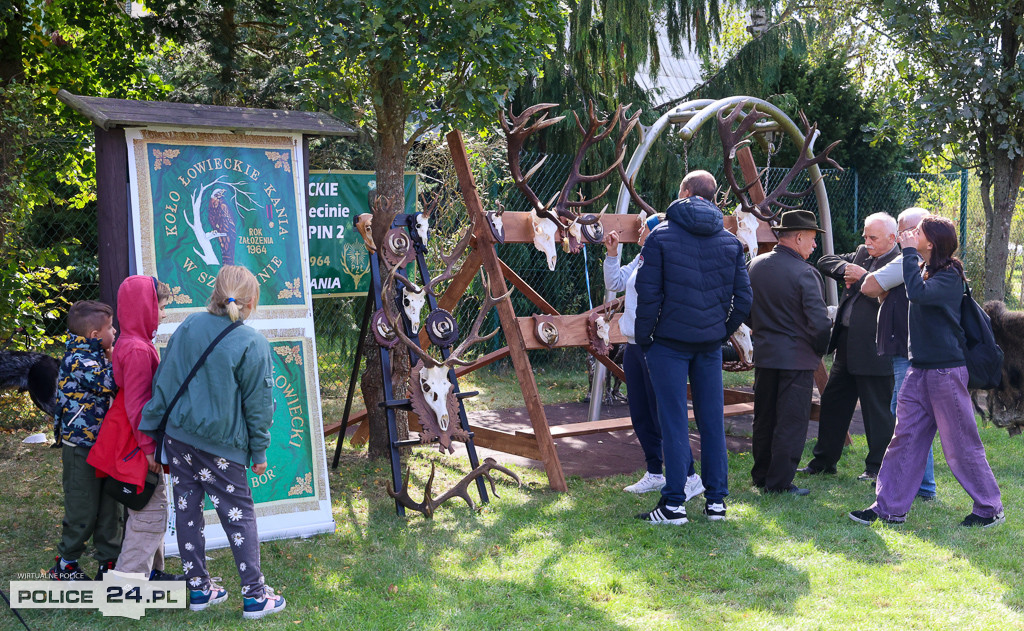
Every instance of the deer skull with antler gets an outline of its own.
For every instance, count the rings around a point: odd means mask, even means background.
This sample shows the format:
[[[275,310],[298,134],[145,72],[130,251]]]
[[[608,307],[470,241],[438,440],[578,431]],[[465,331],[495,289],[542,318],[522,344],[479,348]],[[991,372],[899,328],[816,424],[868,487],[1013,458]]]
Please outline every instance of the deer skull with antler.
[[[400,265],[396,265],[389,272],[383,284],[384,316],[401,343],[421,361],[410,369],[408,393],[414,410],[417,414],[423,427],[421,441],[426,443],[438,438],[441,451],[453,452],[452,439],[467,440],[469,435],[452,420],[457,417],[458,401],[448,374],[457,365],[467,365],[473,363],[464,359],[465,353],[472,345],[487,341],[497,334],[499,328],[484,336],[479,335],[480,327],[491,308],[512,292],[494,298],[484,276],[485,298],[468,336],[444,361],[438,361],[408,336],[397,321],[397,315],[391,312],[396,278],[405,283],[410,282],[398,274]],[[433,293],[437,283],[453,277],[453,265],[468,243],[474,226],[470,225],[455,251],[447,257],[441,256],[446,265],[446,271],[432,280],[430,285],[420,291]]]
[[[571,200],[580,185],[596,182],[603,179],[620,166],[625,154],[624,148],[616,153],[614,163],[602,172],[591,175],[580,174],[582,162],[589,148],[607,138],[615,129],[626,106],[620,105],[610,118],[597,118],[594,103],[590,102],[588,110],[589,126],[585,129],[574,111],[573,115],[583,139],[563,187],[547,203],[543,203],[529,185],[530,178],[539,170],[548,156],[535,163],[524,176],[520,164],[520,155],[527,137],[564,119],[564,115],[548,119],[548,111],[558,105],[550,103],[536,104],[526,109],[518,116],[510,112],[507,119],[504,111],[500,112],[500,121],[508,142],[509,169],[516,186],[530,203],[534,228],[534,245],[544,252],[550,269],[554,270],[556,258],[554,244],[558,242],[569,243],[569,234],[573,237],[572,252],[583,246],[580,225],[590,225],[600,221],[600,215],[581,215],[581,209],[591,205],[606,194],[611,185],[607,185],[598,195],[588,199],[580,193],[578,200]]]

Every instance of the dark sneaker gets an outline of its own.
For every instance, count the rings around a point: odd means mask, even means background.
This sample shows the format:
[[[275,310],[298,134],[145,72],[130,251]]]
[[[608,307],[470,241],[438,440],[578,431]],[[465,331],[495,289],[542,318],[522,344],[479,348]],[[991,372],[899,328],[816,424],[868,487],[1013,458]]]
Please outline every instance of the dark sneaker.
[[[67,564],[65,568],[61,569],[61,556],[56,556],[56,565],[47,572],[47,577],[52,580],[65,581],[89,581],[90,579],[80,568],[77,562]]]
[[[207,590],[190,590],[190,601],[189,608],[193,611],[203,611],[211,605],[225,601],[228,597],[228,592],[223,588],[211,581]]]
[[[705,503],[704,513],[710,521],[724,520],[726,517],[726,506],[724,501],[715,502],[708,500]]]
[[[933,493],[934,494],[921,493],[917,493],[915,496],[923,502],[933,502],[937,500],[937,495]]]
[[[865,471],[857,477],[857,480],[862,481],[869,481],[874,482],[877,477],[877,473],[872,473]]]
[[[973,513],[969,514],[960,524],[960,526],[967,527],[980,527],[985,528],[1003,523],[1005,520],[1004,512],[1000,511],[997,515],[990,517],[982,517]]]
[[[115,568],[115,561],[101,561],[99,564],[99,568],[96,575],[94,580],[99,581],[103,580],[103,575],[108,571]]]
[[[654,524],[682,525],[687,523],[687,519],[685,506],[676,506],[668,507],[663,499],[658,504],[655,509],[650,512],[637,514],[635,518]]]
[[[265,587],[265,592],[263,598],[252,598],[248,597],[244,598],[243,613],[243,618],[248,619],[257,619],[284,610],[286,605],[285,597],[279,595],[275,595],[273,591],[270,587]]]
[[[848,512],[848,517],[853,521],[861,524],[868,525],[876,521],[882,521],[883,523],[894,524],[902,524],[902,520],[896,520],[882,517],[876,513],[872,508],[866,508],[868,509]]]
[[[167,573],[161,570],[153,569],[148,580],[153,581],[185,581],[185,574],[175,574]]]
[[[806,475],[820,475],[818,474],[836,475],[837,471],[835,468],[821,469],[808,465],[804,467],[797,469],[797,473],[800,473]]]

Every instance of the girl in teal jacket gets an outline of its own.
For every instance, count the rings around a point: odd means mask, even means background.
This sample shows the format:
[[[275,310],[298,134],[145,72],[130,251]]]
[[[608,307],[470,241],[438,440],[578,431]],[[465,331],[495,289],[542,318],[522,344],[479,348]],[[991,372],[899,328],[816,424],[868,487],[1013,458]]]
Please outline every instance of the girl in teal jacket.
[[[212,581],[206,568],[202,510],[205,496],[209,496],[229,541],[242,584],[243,618],[256,618],[285,609],[285,600],[266,585],[260,567],[260,554],[254,506],[245,469],[251,465],[253,474],[260,475],[267,469],[266,452],[274,407],[271,354],[268,341],[261,333],[247,326],[238,326],[217,344],[168,415],[164,439],[163,461],[169,465],[174,491],[175,519],[179,551],[190,592],[190,609],[197,611],[227,600],[227,591]],[[205,313],[191,314],[172,335],[154,378],[153,397],[145,407],[140,428],[155,434],[170,403],[200,356],[223,330],[237,320],[246,318],[257,307],[260,287],[251,272],[240,266],[222,266]]]

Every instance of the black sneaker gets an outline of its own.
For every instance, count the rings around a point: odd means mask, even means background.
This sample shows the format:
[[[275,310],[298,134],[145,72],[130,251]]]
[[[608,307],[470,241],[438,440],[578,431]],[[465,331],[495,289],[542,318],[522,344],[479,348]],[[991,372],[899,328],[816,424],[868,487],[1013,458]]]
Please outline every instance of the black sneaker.
[[[688,522],[684,505],[671,507],[667,506],[663,498],[658,504],[655,509],[650,512],[637,514],[635,518],[654,524],[684,525]]]
[[[56,565],[47,572],[47,577],[52,580],[65,581],[90,581],[89,577],[81,570],[77,562],[68,563],[65,568],[61,569],[61,556],[56,556]]]
[[[106,572],[115,568],[115,561],[101,561],[99,564],[99,568],[94,580],[99,581],[103,580],[103,576]]]
[[[184,581],[186,577],[184,574],[177,574],[167,573],[161,570],[153,569],[149,577],[149,581]]]
[[[726,518],[726,506],[724,500],[715,502],[706,499],[705,506],[703,511],[707,518],[712,521],[723,520]]]
[[[881,517],[871,507],[863,510],[851,511],[847,516],[853,521],[861,524],[868,525],[876,521],[882,521],[883,523],[894,524],[902,524],[904,521]]]
[[[1003,523],[1005,519],[1004,511],[1000,511],[997,515],[990,517],[982,517],[973,513],[969,514],[960,524],[960,526],[967,527],[980,527],[985,528]]]
[[[862,481],[868,481],[875,482],[877,477],[877,473],[872,473],[865,471],[857,477],[857,480]]]

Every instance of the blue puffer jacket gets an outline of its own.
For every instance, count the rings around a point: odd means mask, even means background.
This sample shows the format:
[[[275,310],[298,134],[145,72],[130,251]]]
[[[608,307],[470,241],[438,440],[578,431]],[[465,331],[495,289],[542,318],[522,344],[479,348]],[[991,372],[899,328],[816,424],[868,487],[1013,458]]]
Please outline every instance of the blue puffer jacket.
[[[667,219],[652,231],[643,247],[636,283],[637,299],[635,338],[638,345],[645,346],[657,341],[681,350],[700,352],[714,349],[735,331],[749,314],[752,302],[752,294],[741,242],[723,227],[722,214],[714,204],[700,197],[690,197],[672,202],[667,212]]]

